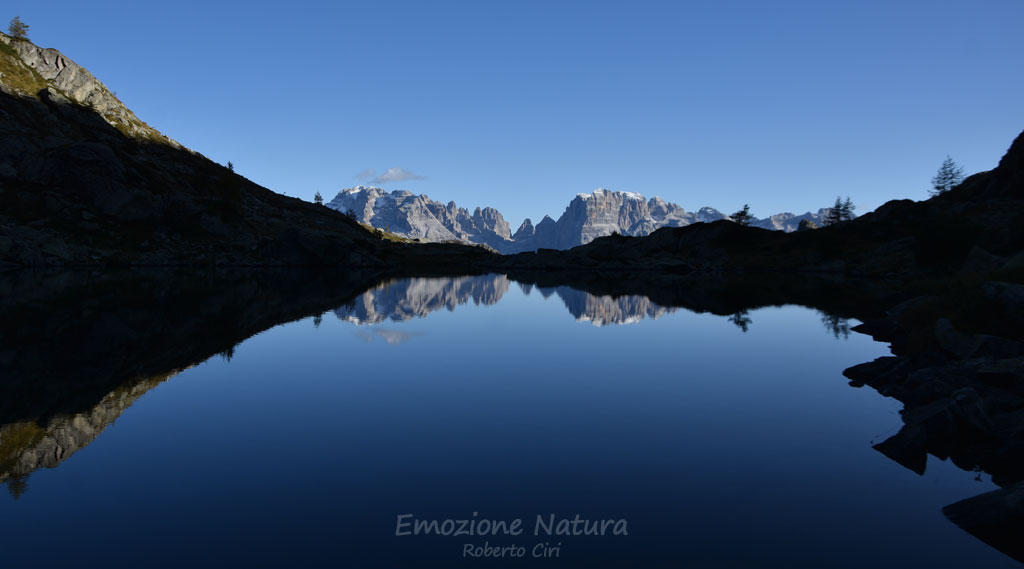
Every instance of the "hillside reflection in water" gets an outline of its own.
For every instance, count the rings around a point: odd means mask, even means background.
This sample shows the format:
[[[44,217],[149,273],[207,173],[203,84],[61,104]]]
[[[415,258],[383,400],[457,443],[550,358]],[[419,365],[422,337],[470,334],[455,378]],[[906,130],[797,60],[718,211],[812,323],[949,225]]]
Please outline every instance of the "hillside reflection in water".
[[[641,294],[596,295],[575,288],[515,282],[504,275],[399,279],[373,284],[301,281],[229,276],[207,295],[208,284],[141,285],[137,303],[111,302],[136,293],[90,289],[98,306],[29,327],[17,338],[92,336],[87,350],[71,345],[48,361],[19,358],[1,385],[0,478],[10,490],[0,511],[6,566],[59,566],[74,563],[112,566],[263,565],[449,566],[462,562],[463,537],[395,537],[396,515],[413,512],[420,519],[461,518],[476,512],[490,519],[523,519],[530,532],[518,538],[489,536],[490,543],[561,541],[558,567],[686,566],[961,566],[1007,559],[942,519],[941,506],[992,488],[993,484],[933,459],[923,480],[870,448],[899,429],[898,405],[867,389],[851,389],[841,375],[843,368],[887,353],[884,347],[850,331],[844,316],[797,306],[731,306],[664,306]],[[629,520],[629,537],[532,536],[537,514]],[[102,552],[110,534],[120,536],[116,559]],[[18,354],[42,354],[23,339]],[[189,317],[186,305],[204,307]]]

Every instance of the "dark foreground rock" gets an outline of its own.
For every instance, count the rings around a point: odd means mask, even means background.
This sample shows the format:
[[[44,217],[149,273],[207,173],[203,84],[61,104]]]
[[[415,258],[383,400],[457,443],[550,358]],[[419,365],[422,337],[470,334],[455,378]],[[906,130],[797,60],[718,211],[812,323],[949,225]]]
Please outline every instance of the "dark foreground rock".
[[[976,496],[944,507],[943,512],[952,522],[981,540],[1019,561],[1024,560],[1024,542],[1021,531],[1024,526],[1024,484],[1019,483],[1001,489]]]
[[[904,425],[897,434],[874,446],[878,451],[916,473],[924,474],[928,455],[951,460],[963,470],[989,473],[1002,490],[960,502],[943,509],[952,522],[1018,560],[1024,561],[1019,536],[1024,535],[1024,502],[1019,486],[1024,482],[1024,328],[1017,310],[1021,284],[990,281],[914,298],[890,308],[887,315],[853,329],[891,343],[894,355],[849,368],[844,372],[854,386],[867,385],[904,403],[901,415]]]

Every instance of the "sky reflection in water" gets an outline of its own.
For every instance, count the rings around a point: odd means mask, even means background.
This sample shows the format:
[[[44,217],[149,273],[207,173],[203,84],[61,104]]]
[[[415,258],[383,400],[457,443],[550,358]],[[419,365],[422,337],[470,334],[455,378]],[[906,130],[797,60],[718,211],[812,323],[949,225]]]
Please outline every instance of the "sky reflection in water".
[[[265,565],[323,566],[721,567],[1006,566],[1007,559],[944,520],[941,506],[995,487],[933,458],[923,479],[870,448],[900,428],[899,405],[870,390],[849,388],[841,370],[888,353],[886,347],[843,327],[846,323],[802,307],[765,308],[727,317],[657,306],[643,297],[596,297],[565,287],[543,289],[492,276],[398,281],[373,289],[331,313],[274,327],[238,345],[228,358],[212,358],[161,383],[133,404],[91,444],[55,468],[34,471],[21,498],[0,497],[0,529],[10,567],[102,563],[108,566]],[[475,512],[491,520],[523,519],[524,535],[479,537],[395,536],[396,515],[410,513],[421,519],[468,518]],[[533,536],[535,518],[550,515],[628,521],[629,536]],[[464,560],[463,543],[524,546],[526,560]],[[561,544],[556,559],[529,559],[535,544]]]

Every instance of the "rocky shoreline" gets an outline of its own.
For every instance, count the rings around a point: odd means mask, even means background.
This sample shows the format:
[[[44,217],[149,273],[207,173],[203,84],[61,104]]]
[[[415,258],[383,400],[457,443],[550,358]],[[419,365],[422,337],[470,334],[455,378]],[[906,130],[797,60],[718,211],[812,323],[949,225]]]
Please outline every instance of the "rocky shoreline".
[[[1024,549],[1019,538],[1024,532],[1024,344],[1021,340],[1019,323],[1024,321],[1024,285],[988,280],[954,303],[949,295],[928,295],[916,297],[890,308],[885,316],[853,328],[880,341],[890,342],[893,354],[844,370],[853,387],[868,386],[903,403],[901,431],[873,448],[912,471],[924,475],[928,455],[951,461],[963,470],[988,473],[1001,489],[949,505],[943,511],[948,518],[969,533],[1019,561],[1024,561]]]

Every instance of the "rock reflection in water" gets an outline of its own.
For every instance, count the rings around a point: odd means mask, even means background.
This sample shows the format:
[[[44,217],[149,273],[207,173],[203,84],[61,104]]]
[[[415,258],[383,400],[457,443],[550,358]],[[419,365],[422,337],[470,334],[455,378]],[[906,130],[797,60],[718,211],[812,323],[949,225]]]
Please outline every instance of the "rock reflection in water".
[[[509,289],[509,279],[504,275],[473,276],[429,278],[415,278],[387,281],[367,290],[345,305],[335,310],[336,316],[341,320],[357,324],[369,324],[390,321],[398,322],[424,317],[430,313],[442,309],[453,310],[459,305],[472,301],[477,305],[492,305],[498,302]]]
[[[76,452],[87,446],[137,400],[150,390],[177,373],[176,371],[168,374],[144,379],[123,385],[108,394],[92,408],[72,415],[53,418],[42,427],[32,420],[0,425],[0,483],[7,482],[10,493],[17,498],[27,490],[27,477],[40,468],[55,468]]]
[[[509,289],[511,280],[505,275],[491,275],[478,276],[418,278],[384,282],[359,295],[351,302],[335,310],[336,316],[341,320],[356,324],[374,324],[388,321],[399,322],[422,317],[441,309],[453,310],[458,306],[472,301],[476,305],[492,305],[498,302]],[[567,286],[553,287],[537,287],[537,291],[545,298],[557,296],[576,320],[599,326],[614,324],[631,324],[647,318],[656,319],[677,309],[658,305],[643,295],[597,295]],[[529,295],[535,288],[529,284],[521,284],[524,295]]]
[[[588,322],[598,327],[613,324],[632,324],[647,318],[656,319],[668,313],[675,312],[675,308],[664,307],[654,303],[647,296],[627,295],[615,297],[607,295],[596,295],[566,286],[561,286],[553,289],[571,314],[580,322]]]

